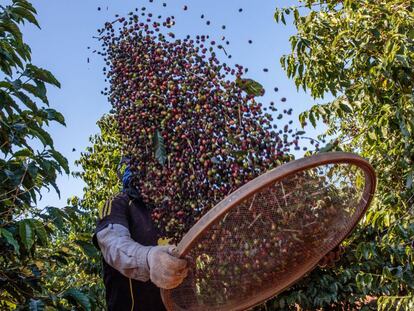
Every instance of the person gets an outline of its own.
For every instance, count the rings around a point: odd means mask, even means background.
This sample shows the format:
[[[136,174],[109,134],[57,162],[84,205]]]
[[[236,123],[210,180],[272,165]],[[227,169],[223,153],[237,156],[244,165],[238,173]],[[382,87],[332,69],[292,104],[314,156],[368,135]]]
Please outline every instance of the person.
[[[142,200],[138,190],[134,185],[131,170],[127,167],[122,178],[123,191],[113,198],[107,201],[99,213],[99,217],[93,239],[94,243],[101,251],[103,258],[103,274],[106,291],[106,300],[109,311],[161,311],[166,310],[161,299],[160,288],[171,289],[181,284],[188,273],[187,260],[179,259],[173,255],[174,246],[157,246],[158,232],[151,219],[151,213]],[[324,257],[319,263],[320,268],[332,267],[339,259],[344,250],[342,246],[338,246]]]
[[[103,259],[103,276],[106,293],[106,302],[109,311],[161,311],[165,310],[160,293],[160,288],[171,289],[182,283],[188,272],[186,260],[177,258],[173,254],[174,246],[165,246],[157,245],[159,234],[151,219],[151,212],[142,200],[138,190],[134,185],[133,178],[130,168],[128,166],[122,178],[123,186],[122,192],[106,202],[99,212],[99,217],[93,239],[94,244],[100,249]]]

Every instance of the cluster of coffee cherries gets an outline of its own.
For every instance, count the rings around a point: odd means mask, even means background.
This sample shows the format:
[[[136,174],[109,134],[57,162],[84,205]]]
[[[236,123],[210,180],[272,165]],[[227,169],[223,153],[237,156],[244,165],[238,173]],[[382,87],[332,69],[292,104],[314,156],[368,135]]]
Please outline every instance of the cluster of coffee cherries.
[[[163,18],[143,10],[141,14],[132,11],[127,17],[117,17],[115,21],[106,23],[99,31],[103,54],[106,64],[104,71],[110,85],[104,92],[111,102],[123,144],[123,153],[130,158],[136,185],[140,190],[143,198],[152,211],[152,216],[160,230],[160,234],[177,242],[202,215],[230,193],[262,173],[292,159],[290,149],[298,144],[298,137],[290,127],[291,121],[282,126],[274,124],[273,115],[280,123],[283,116],[292,114],[292,109],[285,109],[279,115],[274,103],[265,106],[257,100],[264,92],[263,87],[255,81],[246,77],[247,71],[242,65],[231,66],[220,61],[222,51],[208,35],[187,36],[180,39],[171,31],[176,22],[173,16]]]

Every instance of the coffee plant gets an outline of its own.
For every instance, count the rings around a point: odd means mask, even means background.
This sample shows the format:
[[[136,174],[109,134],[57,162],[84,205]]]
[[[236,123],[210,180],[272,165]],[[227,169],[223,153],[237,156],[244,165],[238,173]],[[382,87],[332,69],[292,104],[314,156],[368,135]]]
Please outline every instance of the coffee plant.
[[[52,188],[59,192],[56,182],[56,174],[69,172],[67,160],[54,148],[53,141],[46,128],[52,121],[65,125],[63,114],[51,108],[47,96],[47,85],[61,87],[56,78],[48,71],[34,65],[31,60],[31,49],[24,41],[20,28],[25,22],[39,27],[36,17],[36,10],[27,0],[12,0],[10,5],[0,5],[0,69],[2,73],[0,83],[0,256],[0,310],[20,309],[41,310],[46,307],[57,309],[68,309],[72,306],[90,309],[89,298],[70,283],[62,283],[54,274],[61,266],[66,266],[71,257],[68,248],[54,247],[64,236],[70,224],[76,222],[79,213],[73,208],[48,207],[41,209],[36,205],[42,190]]]
[[[414,26],[413,1],[405,0],[385,1],[326,1],[302,0],[296,6],[276,10],[275,19],[287,24],[290,15],[298,32],[290,38],[292,52],[282,58],[281,62],[289,77],[293,78],[297,86],[309,92],[314,98],[322,98],[329,93],[334,99],[326,104],[320,104],[301,114],[300,119],[304,125],[308,120],[314,126],[318,126],[322,120],[329,127],[322,137],[330,137],[334,139],[324,150],[343,150],[357,152],[370,161],[376,169],[379,182],[375,199],[370,209],[355,233],[345,243],[347,251],[335,269],[331,270],[321,269],[314,271],[309,277],[278,298],[274,305],[293,310],[298,306],[306,310],[323,309],[353,310],[357,309],[394,310],[412,310],[414,305],[413,251],[414,241],[413,179],[414,139],[414,100],[413,96],[414,84],[413,72],[414,58]]]

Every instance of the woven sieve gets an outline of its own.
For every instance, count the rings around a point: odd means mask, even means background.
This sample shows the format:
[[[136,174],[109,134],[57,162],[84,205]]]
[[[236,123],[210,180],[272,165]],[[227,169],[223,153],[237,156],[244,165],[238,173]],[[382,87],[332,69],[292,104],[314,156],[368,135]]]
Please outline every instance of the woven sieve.
[[[367,161],[356,155],[348,153],[336,152],[316,155],[287,163],[262,175],[243,186],[224,199],[199,220],[184,237],[177,247],[178,257],[189,257],[189,275],[180,286],[174,289],[160,291],[167,310],[246,310],[271,298],[290,286],[314,268],[325,255],[341,243],[357,224],[371,201],[375,190],[376,180],[374,171]]]

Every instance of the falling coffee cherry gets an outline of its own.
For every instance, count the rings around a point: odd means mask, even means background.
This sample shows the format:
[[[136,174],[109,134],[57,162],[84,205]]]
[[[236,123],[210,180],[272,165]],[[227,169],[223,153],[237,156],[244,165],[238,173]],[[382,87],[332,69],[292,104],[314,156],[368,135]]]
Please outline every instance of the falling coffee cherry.
[[[281,100],[282,102],[286,102],[287,99],[284,97],[282,97]]]
[[[97,10],[100,11],[101,11],[101,7],[98,7]]]
[[[264,72],[268,72],[270,70],[268,68],[264,68],[263,70]]]
[[[248,43],[251,44],[254,42],[252,40],[248,40]]]
[[[277,88],[279,87],[275,87],[274,90],[276,92],[278,92],[279,89]]]
[[[209,21],[207,21],[206,24],[209,25],[212,23]]]
[[[186,11],[187,11],[188,7],[187,5],[184,5],[183,10]]]
[[[226,26],[224,25],[222,25],[222,29],[225,30],[226,28]]]
[[[244,10],[241,8],[239,8],[238,12],[242,12]]]

